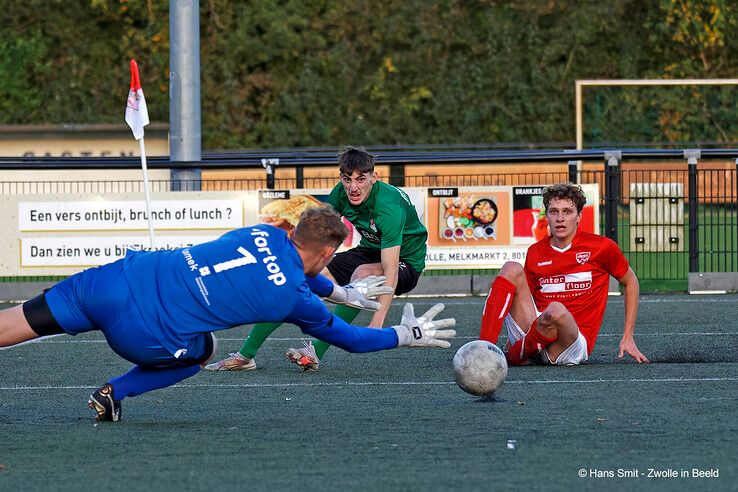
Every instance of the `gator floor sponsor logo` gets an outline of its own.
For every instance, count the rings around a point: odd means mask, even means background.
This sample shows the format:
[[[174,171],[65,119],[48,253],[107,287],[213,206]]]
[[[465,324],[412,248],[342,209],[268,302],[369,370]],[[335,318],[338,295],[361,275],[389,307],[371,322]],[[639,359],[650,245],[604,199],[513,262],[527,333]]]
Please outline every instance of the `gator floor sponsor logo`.
[[[578,291],[591,289],[592,283],[592,275],[591,271],[547,277],[540,278],[541,292],[546,293],[559,293],[571,291]]]

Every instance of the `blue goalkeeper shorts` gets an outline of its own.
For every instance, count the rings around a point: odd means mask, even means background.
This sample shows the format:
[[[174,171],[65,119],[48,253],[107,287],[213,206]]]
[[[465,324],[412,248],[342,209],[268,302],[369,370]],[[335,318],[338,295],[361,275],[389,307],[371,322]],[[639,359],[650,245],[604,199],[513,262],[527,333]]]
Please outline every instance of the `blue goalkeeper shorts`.
[[[72,335],[97,330],[102,331],[111,349],[128,361],[144,366],[155,367],[186,366],[200,363],[208,359],[213,351],[213,337],[211,333],[193,335],[184,356],[177,358],[166,350],[147,326],[157,320],[144,320],[131,294],[129,285],[123,271],[123,261],[119,260],[113,263],[83,271],[60,282],[45,293],[46,302],[53,317],[65,333]]]

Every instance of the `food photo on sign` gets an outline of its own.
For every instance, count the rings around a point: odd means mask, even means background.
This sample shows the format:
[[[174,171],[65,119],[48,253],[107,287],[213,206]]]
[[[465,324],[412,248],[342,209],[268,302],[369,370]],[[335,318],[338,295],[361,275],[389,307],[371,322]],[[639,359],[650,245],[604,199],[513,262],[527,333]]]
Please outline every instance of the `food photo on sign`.
[[[496,229],[494,224],[498,214],[498,207],[492,198],[477,198],[472,195],[465,197],[446,198],[441,201],[441,208],[442,220],[439,226],[439,230],[442,238],[454,241],[463,240],[496,238]]]
[[[303,193],[307,190],[259,190],[258,212],[258,222],[271,225],[289,231],[296,226],[303,211],[310,208],[327,207],[327,202],[330,190],[309,190],[311,194],[296,194],[296,191]],[[355,247],[361,239],[360,235],[353,225],[346,219],[341,217],[349,232],[349,234],[339,249],[341,251]]]
[[[442,246],[454,245],[463,246],[489,246],[509,243],[509,191],[494,191],[490,188],[468,189],[450,188],[448,189],[429,189],[428,200],[428,217],[438,217],[438,220],[428,220],[429,234],[429,245]]]

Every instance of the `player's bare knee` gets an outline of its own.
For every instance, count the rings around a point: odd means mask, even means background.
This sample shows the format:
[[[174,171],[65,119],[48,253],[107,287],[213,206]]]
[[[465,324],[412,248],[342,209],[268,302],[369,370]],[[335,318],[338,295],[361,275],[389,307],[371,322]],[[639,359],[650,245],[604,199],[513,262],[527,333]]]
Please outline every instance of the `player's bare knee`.
[[[543,314],[547,316],[550,321],[554,323],[560,323],[564,321],[569,313],[567,309],[563,304],[559,302],[553,301],[545,309]]]
[[[351,277],[351,281],[352,281],[366,277],[370,275],[383,275],[381,264],[377,263],[375,264],[367,264],[359,265],[354,271]]]
[[[568,311],[561,303],[555,301],[550,303],[539,317],[538,319],[537,326],[538,331],[545,336],[552,336],[562,331],[566,324],[567,319]]]
[[[523,267],[520,263],[516,262],[509,261],[504,264],[501,268],[499,274],[514,284],[518,281],[525,278],[525,273]]]
[[[551,302],[540,316],[538,324],[540,332],[546,336],[547,332],[550,336],[555,330],[559,337],[566,336],[572,336],[576,337],[578,330],[576,323],[568,309],[562,303],[556,302]]]
[[[542,314],[538,319],[535,325],[535,330],[542,335],[547,338],[556,338],[558,335],[558,327],[556,324],[552,323],[550,318]]]

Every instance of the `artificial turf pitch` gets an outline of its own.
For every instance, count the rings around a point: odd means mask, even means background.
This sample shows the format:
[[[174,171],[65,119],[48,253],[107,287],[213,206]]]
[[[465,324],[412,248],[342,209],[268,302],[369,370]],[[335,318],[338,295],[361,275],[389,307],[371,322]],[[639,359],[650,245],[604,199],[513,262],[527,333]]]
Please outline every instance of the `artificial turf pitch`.
[[[349,354],[333,347],[316,373],[301,373],[283,357],[286,348],[300,344],[301,333],[293,326],[282,327],[266,342],[256,359],[259,369],[249,372],[203,372],[181,384],[124,401],[122,422],[95,424],[85,404],[92,390],[131,366],[108,348],[99,334],[65,336],[0,351],[0,490],[75,490],[92,487],[110,490],[271,490],[275,489],[344,490],[562,490],[579,489],[736,490],[738,454],[738,296],[642,296],[635,341],[652,363],[644,366],[616,356],[622,325],[622,298],[611,298],[601,334],[589,364],[579,367],[511,367],[507,381],[490,401],[464,394],[453,382],[450,363],[457,348],[476,337],[483,299],[479,298],[446,298],[444,315],[456,317],[458,335],[449,350],[396,350],[370,354]],[[238,349],[246,328],[220,332],[220,357]],[[418,315],[437,300],[413,299]],[[397,300],[387,320],[398,321],[402,303]],[[718,477],[695,477],[695,469]]]

